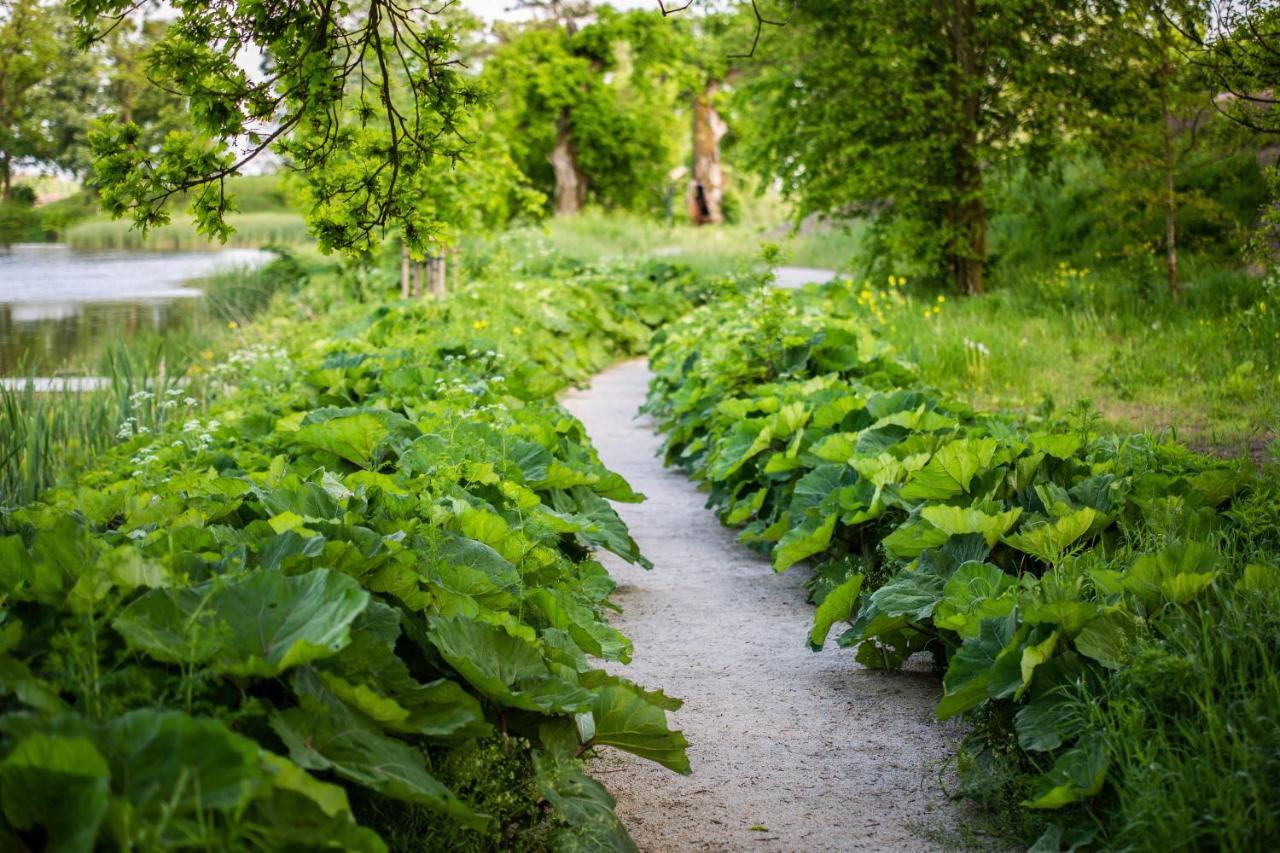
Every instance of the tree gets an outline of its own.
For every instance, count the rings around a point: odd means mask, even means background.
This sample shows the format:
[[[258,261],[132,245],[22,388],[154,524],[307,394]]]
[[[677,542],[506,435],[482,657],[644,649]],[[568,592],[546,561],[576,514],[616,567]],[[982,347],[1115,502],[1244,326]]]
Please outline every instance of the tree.
[[[924,271],[949,276],[963,293],[984,291],[988,217],[984,176],[1014,159],[1042,163],[1077,95],[1073,59],[1088,20],[1079,3],[1064,0],[871,0],[853,7],[839,0],[799,0],[786,37],[761,40],[758,70],[745,88],[745,99],[758,107],[747,152],[762,173],[778,180],[803,214],[836,212],[872,216],[880,251],[913,256]]]
[[[486,62],[485,79],[494,95],[497,109],[491,128],[508,138],[521,169],[554,200],[554,210],[560,215],[573,215],[590,199],[605,206],[631,209],[659,206],[666,175],[674,159],[671,128],[676,117],[675,42],[670,30],[652,15],[641,13],[620,14],[602,7],[593,21],[555,19],[499,28],[501,43]]]
[[[1132,0],[1095,12],[1087,89],[1091,112],[1076,119],[1076,123],[1085,127],[1119,179],[1111,190],[1118,206],[1139,213],[1156,210],[1162,225],[1166,273],[1171,299],[1179,299],[1178,213],[1185,194],[1178,191],[1178,173],[1185,159],[1196,150],[1213,113],[1205,76],[1183,57],[1194,47],[1170,21],[1172,16],[1183,22],[1205,17],[1207,5],[1199,0]]]
[[[48,152],[48,141],[36,110],[41,88],[48,80],[50,68],[59,57],[56,29],[49,26],[50,9],[39,0],[0,0],[0,199],[9,200],[12,195],[12,176],[14,167],[23,160],[41,160]]]
[[[279,152],[304,176],[317,203],[309,221],[323,248],[359,253],[371,250],[386,227],[397,224],[410,242],[421,246],[430,230],[413,201],[402,194],[419,173],[462,158],[469,144],[459,128],[480,95],[472,81],[458,71],[452,34],[431,12],[408,0],[319,0],[307,3],[282,3],[271,0],[192,0],[177,5],[177,16],[145,55],[145,72],[150,81],[186,100],[193,129],[172,131],[156,149],[145,144],[137,122],[102,120],[89,136],[104,209],[116,216],[129,216],[143,229],[168,221],[170,202],[190,192],[196,225],[203,233],[224,238],[230,230],[224,216],[234,208],[225,181],[270,148]],[[79,45],[86,47],[106,39],[114,29],[136,19],[142,4],[127,0],[70,0],[68,6],[79,22]],[[255,50],[263,57],[263,73],[251,75],[237,60]],[[343,169],[328,168],[343,159]]]

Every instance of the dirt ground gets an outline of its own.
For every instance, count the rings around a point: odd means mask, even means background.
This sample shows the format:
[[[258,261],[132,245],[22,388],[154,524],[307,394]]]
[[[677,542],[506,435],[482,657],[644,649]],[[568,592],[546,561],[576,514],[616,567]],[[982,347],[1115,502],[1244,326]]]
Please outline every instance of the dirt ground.
[[[617,797],[619,813],[641,849],[655,851],[710,850],[808,851],[941,849],[955,827],[956,811],[939,786],[942,763],[959,731],[933,720],[932,710],[941,693],[940,681],[924,670],[887,674],[864,669],[832,644],[816,655],[805,645],[813,610],[805,599],[800,568],[778,577],[766,560],[741,546],[704,505],[704,498],[680,472],[663,469],[656,455],[659,443],[648,421],[634,416],[645,395],[648,373],[644,361],[631,361],[600,374],[589,390],[571,393],[564,402],[584,423],[603,460],[649,498],[644,504],[619,506],[619,511],[655,568],[650,572],[610,559],[605,562],[621,586],[615,599],[625,610],[614,623],[635,642],[635,658],[623,671],[634,680],[686,700],[672,720],[689,738],[693,774],[683,777],[643,760],[612,750],[594,763],[591,771]]]

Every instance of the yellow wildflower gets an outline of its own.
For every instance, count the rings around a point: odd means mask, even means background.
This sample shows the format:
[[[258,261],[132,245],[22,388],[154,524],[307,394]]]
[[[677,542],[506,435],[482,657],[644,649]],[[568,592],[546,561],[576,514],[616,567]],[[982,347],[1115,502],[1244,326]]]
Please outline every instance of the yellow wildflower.
[[[474,329],[477,331],[481,331],[487,328],[489,324],[487,320],[479,319],[472,324]]]
[[[235,320],[231,320],[226,324],[228,329],[234,330],[238,328],[238,324]]]
[[[520,336],[524,334],[523,328],[519,326],[516,326],[511,329],[513,335]]]

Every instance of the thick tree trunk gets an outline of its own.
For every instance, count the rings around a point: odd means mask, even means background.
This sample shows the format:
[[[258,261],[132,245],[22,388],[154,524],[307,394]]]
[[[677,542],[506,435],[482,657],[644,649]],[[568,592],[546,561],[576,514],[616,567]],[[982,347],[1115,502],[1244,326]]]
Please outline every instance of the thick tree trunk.
[[[695,96],[693,115],[693,152],[690,209],[695,224],[722,224],[724,220],[723,210],[724,174],[720,156],[719,142],[727,132],[727,126],[714,107],[714,99],[722,87],[721,81],[712,79],[707,81],[703,91]]]
[[[1167,25],[1162,18],[1160,24],[1160,31],[1162,56],[1160,84],[1162,135],[1162,162],[1164,174],[1164,196],[1163,201],[1165,221],[1166,261],[1169,293],[1173,302],[1179,302],[1180,290],[1177,251],[1177,205],[1174,176],[1176,164],[1174,152],[1174,117],[1171,112],[1169,94],[1172,71],[1167,42]]]
[[[558,216],[570,216],[580,212],[585,201],[587,181],[577,162],[576,150],[572,138],[572,118],[570,108],[563,108],[557,121],[557,140],[549,159],[554,171],[556,184],[555,191],[555,211]]]
[[[978,153],[979,85],[976,51],[973,36],[976,13],[975,0],[953,0],[953,14],[950,34],[956,74],[952,89],[957,108],[957,122],[954,153],[954,196],[951,203],[950,263],[955,283],[960,292],[972,295],[983,294],[987,248],[987,212],[983,195],[982,171]]]

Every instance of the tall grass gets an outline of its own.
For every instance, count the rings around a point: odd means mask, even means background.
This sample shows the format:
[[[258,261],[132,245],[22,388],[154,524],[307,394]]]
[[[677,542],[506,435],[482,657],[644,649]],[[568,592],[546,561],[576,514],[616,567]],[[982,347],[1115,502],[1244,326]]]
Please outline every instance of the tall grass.
[[[171,224],[154,229],[144,236],[126,221],[93,219],[68,227],[64,240],[72,248],[83,250],[125,249],[130,250],[187,251],[215,248],[221,245],[198,233],[193,222],[188,219],[175,219]],[[308,242],[306,227],[301,215],[285,212],[260,212],[230,215],[227,219],[234,229],[226,246],[255,248],[270,245],[292,246]]]
[[[204,408],[217,387],[209,383],[206,367],[216,353],[242,341],[238,328],[267,306],[276,294],[296,290],[308,273],[293,257],[286,255],[259,269],[222,272],[204,283],[206,297],[200,320],[168,337],[114,342],[102,351],[96,373],[102,382],[94,390],[79,390],[73,386],[56,386],[52,391],[38,391],[33,381],[38,365],[23,371],[27,382],[0,388],[0,506],[18,506],[35,500],[41,492],[88,464],[96,455],[131,436],[158,431],[175,418],[183,419]]]
[[[169,419],[203,405],[205,388],[192,385],[168,364],[163,350],[140,351],[119,342],[105,351],[100,370],[103,386],[90,390],[79,390],[72,386],[55,386],[55,390],[37,391],[33,375],[21,386],[0,387],[0,506],[17,506],[33,501],[46,489],[56,484],[63,474],[79,470],[101,452],[130,436],[160,430]]]

